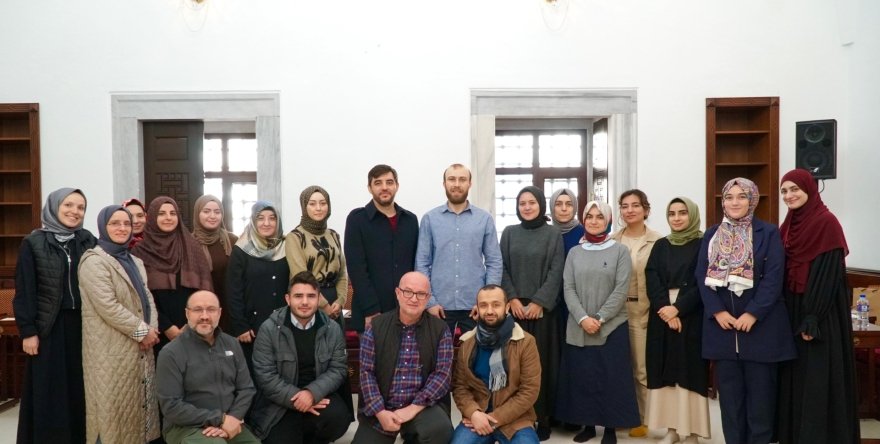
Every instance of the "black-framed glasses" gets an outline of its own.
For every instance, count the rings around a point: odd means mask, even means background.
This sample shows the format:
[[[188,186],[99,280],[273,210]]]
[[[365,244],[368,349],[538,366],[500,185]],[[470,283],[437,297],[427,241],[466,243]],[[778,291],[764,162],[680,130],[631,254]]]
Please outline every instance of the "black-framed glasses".
[[[417,300],[424,300],[430,297],[431,294],[428,292],[417,292],[407,289],[403,289],[399,287],[398,288],[403,294],[405,298],[410,299],[415,296]]]

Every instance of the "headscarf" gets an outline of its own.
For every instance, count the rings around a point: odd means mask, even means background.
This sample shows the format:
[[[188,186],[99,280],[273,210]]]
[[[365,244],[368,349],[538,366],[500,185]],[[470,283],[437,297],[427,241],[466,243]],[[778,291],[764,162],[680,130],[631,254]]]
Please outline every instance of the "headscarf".
[[[512,332],[515,324],[513,317],[508,314],[502,323],[495,327],[491,327],[485,324],[481,320],[477,323],[476,336],[475,338],[478,345],[483,348],[488,348],[492,349],[489,360],[490,371],[489,380],[489,391],[496,392],[507,386],[508,380],[507,374],[508,366],[506,349],[509,341],[512,336]]]
[[[550,208],[551,218],[554,225],[560,228],[562,234],[566,234],[579,224],[576,215],[578,208],[578,202],[576,194],[569,189],[565,188],[558,190],[551,195],[550,202]],[[560,222],[556,217],[555,212],[555,204],[561,195],[565,195],[570,197],[573,207],[573,214],[572,219],[565,223]]]
[[[117,212],[124,212],[127,216],[130,223],[132,217],[128,210],[119,205],[111,205],[102,209],[99,213],[97,218],[99,237],[97,243],[105,252],[117,260],[124,269],[139,297],[143,311],[145,322],[149,323],[151,315],[149,299],[146,293],[145,285],[138,269],[133,259],[128,250],[128,242],[131,238],[131,234],[123,243],[119,244],[112,241],[107,229],[107,225],[113,215]]]
[[[126,199],[122,204],[122,208],[128,209],[129,206],[134,205],[140,206],[144,211],[145,215],[149,216],[146,212],[146,206],[140,201],[136,198]],[[131,250],[136,245],[143,240],[144,236],[144,230],[140,233],[136,233],[132,232],[132,236],[127,247]]]
[[[749,199],[748,213],[739,219],[732,219],[726,214],[709,244],[708,259],[709,264],[704,284],[714,289],[718,287],[727,287],[739,297],[744,291],[753,287],[754,283],[754,264],[752,219],[759,200],[759,191],[757,185],[750,180],[740,177],[728,181],[722,189],[722,198],[734,185],[739,185],[747,195]]]
[[[301,221],[300,225],[307,231],[315,235],[321,235],[327,230],[327,221],[330,217],[332,208],[328,192],[320,186],[309,186],[303,190],[300,196],[300,200],[302,212]],[[327,202],[327,213],[323,220],[319,221],[316,221],[310,218],[307,211],[308,202],[310,198],[316,191],[322,194]]]
[[[220,200],[216,197],[212,195],[203,195],[197,199],[194,206],[193,221],[193,237],[200,243],[208,261],[210,269],[213,270],[213,265],[208,246],[219,242],[221,245],[226,256],[230,256],[232,249],[229,233],[226,228],[222,216],[219,227],[214,230],[207,230],[201,223],[200,214],[206,204],[210,202],[214,202],[218,204],[222,214],[225,215],[225,210]]]
[[[275,261],[285,257],[284,239],[280,216],[273,203],[266,201],[257,201],[252,207],[250,220],[235,245],[242,249],[247,254],[258,259]],[[276,215],[277,221],[276,231],[272,237],[268,239],[260,235],[256,228],[258,215],[265,210],[270,210]]]
[[[546,200],[542,191],[538,188],[534,186],[526,186],[517,194],[516,216],[520,221],[522,227],[529,230],[538,228],[547,224],[546,213]],[[519,198],[525,193],[531,193],[537,201],[539,205],[539,213],[533,220],[524,220],[519,211]]]
[[[786,254],[786,283],[788,288],[795,293],[803,293],[806,287],[811,261],[822,253],[840,248],[844,249],[844,255],[848,254],[848,248],[841,225],[837,219],[828,209],[822,200],[815,181],[810,173],[803,169],[795,169],[785,174],[780,182],[791,181],[808,195],[808,200],[801,208],[789,210],[781,226],[781,232]]]
[[[582,221],[586,221],[586,217],[589,211],[595,206],[603,216],[606,223],[606,229],[602,234],[596,235],[590,234],[585,228],[582,240],[582,247],[587,250],[596,249],[601,250],[609,247],[616,242],[609,237],[612,213],[612,208],[606,202],[596,201],[595,200],[587,203],[582,216]]]
[[[673,231],[667,236],[667,240],[673,245],[683,245],[695,239],[702,238],[703,233],[700,229],[701,218],[697,204],[688,198],[684,197],[675,197],[667,206],[667,215],[672,204],[680,202],[684,204],[688,210],[689,222],[687,226],[681,231]]]
[[[144,240],[132,249],[132,254],[143,260],[148,274],[148,285],[151,290],[169,290],[176,289],[177,274],[180,273],[180,282],[183,287],[201,290],[213,290],[213,286],[208,262],[202,251],[201,246],[190,233],[184,230],[183,223],[179,220],[177,227],[168,234],[159,228],[157,220],[162,204],[171,204],[180,218],[179,208],[174,199],[166,196],[160,196],[153,199],[149,207]]]
[[[46,202],[42,209],[41,217],[42,231],[52,233],[58,242],[66,242],[75,236],[75,232],[83,228],[83,217],[75,228],[66,227],[59,219],[58,215],[61,205],[65,198],[71,194],[76,193],[82,195],[85,201],[85,197],[81,190],[73,188],[66,187],[54,191],[48,195]]]

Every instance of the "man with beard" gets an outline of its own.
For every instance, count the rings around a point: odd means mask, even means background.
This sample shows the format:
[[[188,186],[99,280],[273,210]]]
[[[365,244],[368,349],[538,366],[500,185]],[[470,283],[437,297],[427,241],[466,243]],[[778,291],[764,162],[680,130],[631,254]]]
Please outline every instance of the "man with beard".
[[[425,307],[430,295],[430,287],[427,277],[417,272],[409,272],[402,277],[396,292],[399,309],[377,316],[366,329],[361,339],[360,358],[360,381],[363,406],[358,414],[360,423],[353,440],[353,444],[393,444],[398,432],[406,443],[448,443],[453,431],[449,417],[450,409],[448,394],[451,382],[451,371],[453,356],[452,337],[444,322],[426,312]]]
[[[428,304],[428,312],[445,320],[447,324],[454,333],[456,325],[461,326],[462,333],[475,327],[476,310],[474,296],[481,287],[488,284],[500,284],[502,276],[502,259],[494,222],[489,213],[471,205],[467,199],[471,183],[471,172],[462,164],[453,164],[444,171],[443,180],[448,202],[431,210],[424,215],[420,228],[416,258],[416,270],[428,276],[434,293]]]
[[[315,277],[307,270],[294,275],[285,298],[288,306],[275,310],[261,326],[255,342],[253,356],[254,377],[261,392],[252,413],[252,423],[255,433],[265,444],[282,443],[329,443],[344,435],[353,417],[349,392],[347,404],[338,391],[348,376],[345,345],[341,328],[322,311],[318,311],[319,285]]]
[[[158,397],[161,410],[164,416],[163,435],[167,444],[191,444],[224,442],[238,444],[261,443],[242,422],[256,392],[253,385],[245,359],[237,339],[220,331],[218,326],[221,310],[217,296],[210,291],[196,291],[189,297],[186,307],[187,327],[159,353],[156,372]]]
[[[404,274],[413,270],[419,228],[417,216],[394,203],[399,184],[396,170],[388,165],[381,164],[373,167],[368,174],[368,189],[373,199],[363,207],[352,210],[346,221],[344,241],[344,250],[349,278],[355,295],[352,299],[352,316],[347,326],[361,333],[375,316],[395,309],[397,305],[394,288]]]
[[[539,439],[534,427],[537,417],[533,406],[538,397],[541,381],[541,368],[538,351],[534,337],[522,329],[508,313],[509,306],[505,292],[500,286],[491,284],[483,287],[477,295],[478,322],[476,328],[462,335],[453,378],[453,396],[462,416],[462,422],[455,430],[451,443],[489,443],[500,442],[523,443],[538,443]]]

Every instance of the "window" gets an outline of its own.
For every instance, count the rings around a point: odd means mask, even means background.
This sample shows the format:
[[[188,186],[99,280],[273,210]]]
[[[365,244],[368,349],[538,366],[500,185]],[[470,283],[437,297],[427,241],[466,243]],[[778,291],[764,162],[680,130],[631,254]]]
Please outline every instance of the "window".
[[[228,230],[236,234],[241,234],[249,220],[252,205],[256,202],[258,193],[257,186],[257,141],[254,134],[206,134],[204,138],[203,152],[204,176],[204,193],[216,195],[223,203],[225,209],[224,222]]]
[[[496,228],[500,234],[506,226],[520,223],[516,216],[517,194],[524,186],[533,185],[543,190],[548,201],[552,193],[562,188],[568,188],[577,192],[581,209],[589,199],[607,200],[607,131],[593,134],[591,146],[587,130],[542,129],[538,130],[497,130],[495,138],[495,213]],[[548,202],[548,217],[551,209]]]

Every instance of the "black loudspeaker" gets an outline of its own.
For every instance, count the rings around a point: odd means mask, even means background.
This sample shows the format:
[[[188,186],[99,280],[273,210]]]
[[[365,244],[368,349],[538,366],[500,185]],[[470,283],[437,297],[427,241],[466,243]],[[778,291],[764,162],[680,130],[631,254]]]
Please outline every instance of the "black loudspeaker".
[[[837,122],[833,119],[828,120],[821,120],[796,122],[796,167],[810,171],[815,179],[836,179],[836,138]]]

